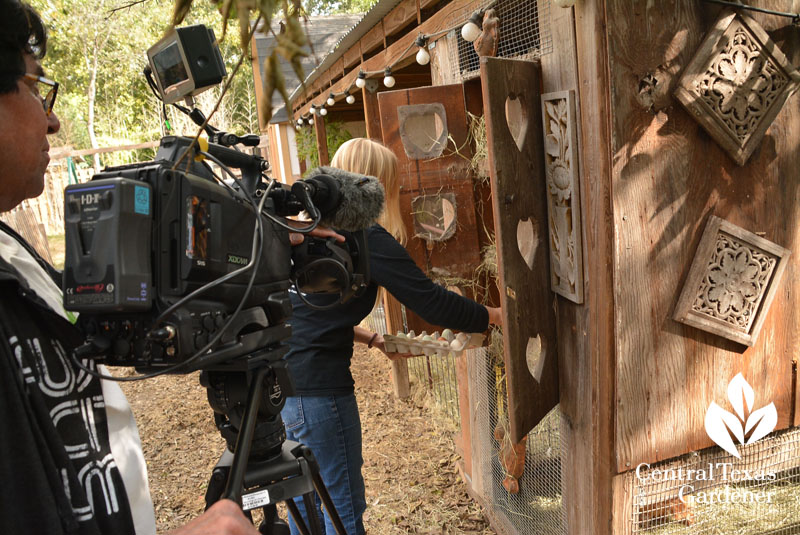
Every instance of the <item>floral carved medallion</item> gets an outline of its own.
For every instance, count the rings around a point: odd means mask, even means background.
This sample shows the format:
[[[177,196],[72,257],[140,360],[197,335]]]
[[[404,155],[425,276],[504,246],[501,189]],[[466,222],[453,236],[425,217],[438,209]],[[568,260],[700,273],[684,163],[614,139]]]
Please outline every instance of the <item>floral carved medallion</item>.
[[[761,301],[764,296],[764,291],[777,263],[776,257],[745,244],[720,231],[717,237],[715,249],[692,309],[697,312],[716,318],[747,332],[751,326]]]
[[[551,287],[553,291],[577,303],[583,303],[583,274],[577,141],[574,92],[566,91],[541,95],[545,151],[545,161],[550,250]]]
[[[725,12],[716,23],[684,71],[675,95],[701,125],[739,165],[743,165],[758,145],[788,98],[797,88],[800,81],[800,74],[788,61],[783,53],[756,22],[745,15]]]
[[[748,345],[754,344],[790,254],[788,250],[719,218],[712,216],[707,224],[676,309],[675,316],[676,320]]]

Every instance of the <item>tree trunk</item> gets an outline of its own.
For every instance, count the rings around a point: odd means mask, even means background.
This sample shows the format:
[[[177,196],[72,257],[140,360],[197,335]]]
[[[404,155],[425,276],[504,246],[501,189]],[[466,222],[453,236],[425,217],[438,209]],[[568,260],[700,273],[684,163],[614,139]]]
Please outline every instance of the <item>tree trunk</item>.
[[[90,76],[87,90],[88,104],[88,114],[87,127],[91,145],[93,149],[99,148],[95,131],[95,106],[97,89],[96,85],[98,65],[98,48],[94,47],[91,58],[87,58],[87,66]],[[97,154],[94,157],[94,168],[96,173],[100,171],[100,160]]]

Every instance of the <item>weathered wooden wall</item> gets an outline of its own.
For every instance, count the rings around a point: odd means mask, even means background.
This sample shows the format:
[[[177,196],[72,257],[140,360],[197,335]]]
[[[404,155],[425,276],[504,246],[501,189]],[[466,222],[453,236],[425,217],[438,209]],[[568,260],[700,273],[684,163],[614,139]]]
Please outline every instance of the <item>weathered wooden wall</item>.
[[[584,270],[584,303],[579,305],[558,296],[557,302],[560,408],[563,421],[562,430],[564,442],[562,484],[567,533],[609,533],[612,528],[613,420],[613,366],[614,336],[613,281],[611,268],[612,244],[611,193],[610,186],[611,156],[608,149],[611,140],[608,79],[607,26],[604,0],[579,2],[574,8],[562,9],[553,4],[551,10],[551,30],[553,37],[553,52],[542,57],[542,92],[575,90],[579,128],[578,137]]]
[[[704,430],[704,418],[711,401],[727,406],[726,385],[740,371],[756,392],[754,409],[774,402],[779,414],[778,429],[796,423],[793,366],[800,334],[800,317],[795,289],[800,282],[798,216],[800,151],[800,96],[791,96],[749,161],[740,168],[705,132],[672,95],[679,78],[720,11],[719,7],[692,0],[644,2],[632,0],[607,0],[611,115],[612,195],[616,389],[615,458],[617,471],[633,470],[639,463],[657,461],[714,445]],[[707,219],[713,214],[793,251],[755,346],[750,348],[672,320],[673,313]],[[789,19],[751,13],[795,65],[800,62],[800,36]],[[758,7],[797,12],[800,2],[760,1]]]

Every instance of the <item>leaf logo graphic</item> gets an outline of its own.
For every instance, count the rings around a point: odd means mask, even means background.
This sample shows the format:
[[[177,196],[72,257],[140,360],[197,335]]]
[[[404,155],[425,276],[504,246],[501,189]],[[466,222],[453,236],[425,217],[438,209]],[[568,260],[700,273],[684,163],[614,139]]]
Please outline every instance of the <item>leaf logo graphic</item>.
[[[705,429],[709,437],[724,450],[738,458],[741,458],[735,439],[742,445],[753,443],[772,432],[777,424],[778,416],[774,403],[753,411],[752,408],[755,396],[754,391],[740,372],[730,382],[727,389],[728,398],[736,414],[727,411],[714,402],[709,406],[705,418]]]

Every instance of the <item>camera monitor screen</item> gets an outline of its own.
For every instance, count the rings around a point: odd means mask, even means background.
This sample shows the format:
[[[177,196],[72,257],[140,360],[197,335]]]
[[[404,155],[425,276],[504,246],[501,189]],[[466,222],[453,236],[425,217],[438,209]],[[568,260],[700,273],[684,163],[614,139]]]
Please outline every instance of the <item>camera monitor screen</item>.
[[[163,92],[167,94],[178,90],[178,84],[184,82],[189,79],[181,52],[176,41],[152,56],[155,73],[159,81]]]

